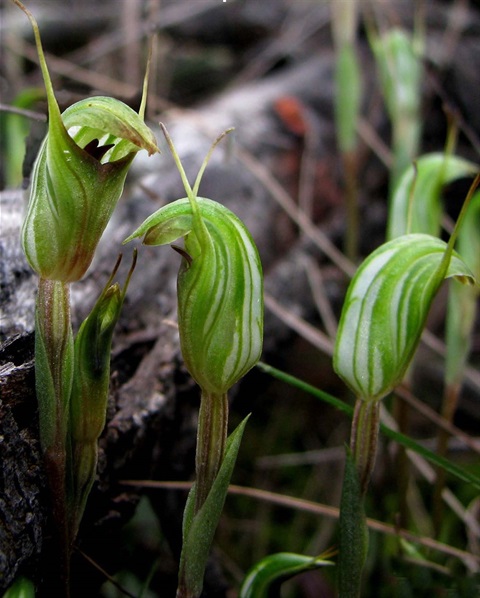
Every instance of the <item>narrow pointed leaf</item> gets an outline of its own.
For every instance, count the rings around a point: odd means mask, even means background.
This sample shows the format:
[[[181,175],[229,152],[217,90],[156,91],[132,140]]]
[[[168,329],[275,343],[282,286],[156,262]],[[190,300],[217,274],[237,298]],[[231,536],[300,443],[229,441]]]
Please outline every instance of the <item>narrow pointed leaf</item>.
[[[319,557],[314,557],[284,552],[267,556],[252,567],[248,572],[243,582],[239,592],[239,598],[268,598],[272,590],[282,582],[303,572],[319,568],[323,566],[331,566],[335,564],[331,561],[327,560],[320,555]]]
[[[98,449],[97,442],[105,425],[110,379],[111,344],[115,327],[120,315],[128,286],[136,261],[135,253],[132,265],[123,289],[116,283],[112,284],[120,263],[119,259],[105,287],[90,313],[82,324],[75,339],[74,348],[74,370],[70,406],[69,433],[71,444],[71,460],[70,465],[71,485],[69,498],[70,520],[70,535],[73,540],[76,535],[96,473]]]
[[[390,392],[401,380],[409,364],[419,340],[432,302],[444,278],[455,276],[466,282],[474,282],[473,274],[456,253],[452,255],[449,264],[445,263],[444,256],[447,246],[443,241],[429,235],[413,234],[399,237],[382,245],[365,260],[350,283],[341,316],[334,352],[334,369],[358,397],[368,400],[378,400]]]
[[[195,485],[191,488],[184,513],[183,532],[183,543],[179,577],[194,596],[200,596],[202,590],[204,573],[214,535],[220,518],[245,427],[249,416],[246,417],[228,438],[224,458],[216,479],[202,508],[194,516],[195,492]]]

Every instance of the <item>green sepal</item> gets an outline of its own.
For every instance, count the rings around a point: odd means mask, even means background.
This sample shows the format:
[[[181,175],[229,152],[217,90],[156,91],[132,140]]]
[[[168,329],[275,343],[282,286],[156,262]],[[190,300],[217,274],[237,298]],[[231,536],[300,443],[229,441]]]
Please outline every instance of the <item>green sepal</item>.
[[[460,178],[472,176],[478,171],[478,166],[460,157],[441,153],[424,154],[403,172],[393,192],[390,205],[387,229],[387,240],[409,233],[423,233],[438,236],[440,231],[441,224],[442,208],[440,200],[442,187]]]
[[[368,550],[368,530],[366,522],[364,503],[364,496],[362,492],[357,465],[349,449],[347,447],[340,508],[339,535],[338,584],[339,598],[356,598],[360,597],[362,574]]]
[[[376,250],[362,263],[349,286],[341,315],[334,351],[333,365],[337,373],[360,399],[371,401],[380,400],[400,383],[418,343],[432,302],[444,278],[455,276],[464,282],[474,283],[474,276],[457,253],[453,252],[449,261],[450,250],[445,242],[432,236],[420,234],[411,234],[399,237],[384,244]]]
[[[304,572],[326,566],[331,566],[335,564],[328,560],[322,555],[315,557],[308,556],[285,552],[270,555],[264,558],[253,566],[247,573],[243,581],[239,591],[239,598],[269,598],[272,594],[278,596],[278,586],[284,581]]]
[[[248,415],[227,439],[225,454],[221,467],[204,504],[198,512],[194,514],[196,488],[195,483],[189,493],[184,513],[183,526],[183,543],[179,574],[179,584],[187,588],[191,596],[200,596],[202,590],[204,573],[216,529],[220,518],[245,427],[249,417]]]
[[[181,236],[185,237],[185,259],[180,269],[178,277],[178,319],[182,353],[186,365],[191,374],[202,389],[213,394],[223,394],[253,367],[261,355],[263,339],[263,280],[262,269],[257,249],[251,235],[238,217],[220,203],[201,197],[195,197],[198,213],[193,212],[191,201],[187,198],[180,199],[165,206],[149,217],[125,242],[143,236],[146,245],[162,245],[172,242]]]

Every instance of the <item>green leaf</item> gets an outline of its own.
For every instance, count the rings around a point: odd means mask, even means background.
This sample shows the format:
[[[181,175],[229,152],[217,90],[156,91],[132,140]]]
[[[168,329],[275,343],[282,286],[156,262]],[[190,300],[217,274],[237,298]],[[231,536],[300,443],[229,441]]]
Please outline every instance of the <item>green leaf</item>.
[[[70,400],[69,437],[71,444],[71,460],[69,464],[71,483],[69,499],[71,538],[75,538],[96,473],[98,449],[97,442],[105,425],[110,379],[111,344],[115,327],[119,318],[127,290],[136,262],[136,252],[123,289],[116,283],[112,284],[121,260],[120,256],[108,281],[90,313],[82,324],[74,341],[74,369],[72,390]]]
[[[224,459],[209,494],[200,510],[194,516],[195,494],[195,484],[190,491],[184,513],[183,532],[183,543],[179,575],[179,580],[189,591],[191,596],[200,596],[202,590],[204,573],[214,535],[220,518],[245,427],[249,417],[247,416],[229,437],[227,441]]]
[[[239,593],[239,598],[268,598],[270,592],[280,583],[303,572],[319,568],[323,566],[331,566],[335,563],[325,559],[323,555],[316,557],[307,556],[291,553],[283,552],[267,556],[257,563],[248,571],[242,583]]]
[[[363,262],[351,282],[346,297],[340,320],[333,360],[334,369],[357,396],[369,401],[379,400],[391,391],[401,380],[410,362],[419,340],[432,302],[444,278],[454,276],[473,282],[473,275],[457,254],[453,253],[449,263],[443,258],[448,245],[437,238],[420,234],[412,234],[399,237],[382,245]]]
[[[340,526],[338,572],[338,580],[339,598],[356,598],[360,596],[362,573],[368,550],[368,532],[364,507],[364,500],[356,464],[349,450],[347,450],[340,508]]]
[[[389,209],[389,214],[387,230],[387,240],[409,233],[423,233],[438,236],[441,224],[442,210],[440,199],[442,187],[460,178],[472,176],[478,171],[478,166],[460,157],[447,155],[440,153],[430,153],[419,158],[403,172],[393,192]]]

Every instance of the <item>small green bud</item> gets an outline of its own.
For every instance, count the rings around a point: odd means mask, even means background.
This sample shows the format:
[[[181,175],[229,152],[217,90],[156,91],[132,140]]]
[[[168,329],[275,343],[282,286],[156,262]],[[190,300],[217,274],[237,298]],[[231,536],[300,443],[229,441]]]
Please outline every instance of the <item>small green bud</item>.
[[[34,32],[48,99],[49,128],[33,169],[28,209],[22,232],[22,245],[31,266],[41,278],[71,282],[81,278],[91,263],[95,249],[122,192],[126,175],[137,152],[143,148],[151,155],[158,151],[153,134],[143,121],[143,114],[138,114],[122,102],[108,97],[93,97],[78,102],[61,114],[54,93],[43,53],[38,27],[34,18],[19,1],[15,0],[30,19]]]
[[[136,252],[133,263],[123,289],[117,283],[111,284],[120,264],[119,259],[105,287],[90,313],[81,326],[75,339],[74,348],[74,372],[70,408],[70,424],[71,436],[74,442],[89,442],[96,441],[100,435],[105,424],[105,416],[110,378],[110,366],[111,346],[114,329],[118,320],[132,273],[136,262]]]
[[[263,338],[263,274],[257,249],[249,232],[239,218],[224,206],[209,199],[197,197],[197,191],[208,156],[201,169],[192,191],[169,137],[167,137],[184,182],[188,197],[176,201],[157,211],[144,222],[126,241],[143,236],[146,245],[164,245],[184,236],[185,248],[178,251],[185,257],[178,275],[178,321],[182,353],[186,366],[203,391],[221,396],[256,364],[261,355]]]
[[[393,28],[373,41],[373,48],[377,62],[381,82],[389,115],[395,121],[404,115],[411,116],[417,113],[419,106],[419,100],[420,96],[418,92],[421,76],[421,64],[418,54],[418,41],[401,29]]]
[[[71,445],[71,461],[70,465],[71,485],[69,489],[69,501],[70,535],[72,540],[76,537],[78,529],[96,473],[98,448],[97,443],[105,425],[110,378],[110,366],[111,346],[114,329],[119,317],[131,276],[136,265],[136,252],[134,252],[133,263],[122,290],[117,283],[111,284],[119,266],[121,255],[104,289],[92,310],[81,326],[75,340],[74,349],[74,370],[72,390],[70,399],[69,426]]]

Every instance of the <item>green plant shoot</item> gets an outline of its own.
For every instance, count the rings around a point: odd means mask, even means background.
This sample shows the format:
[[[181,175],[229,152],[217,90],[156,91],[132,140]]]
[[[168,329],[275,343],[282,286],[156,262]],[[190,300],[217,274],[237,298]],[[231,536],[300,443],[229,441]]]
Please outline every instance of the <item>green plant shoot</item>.
[[[212,151],[225,133],[216,140],[201,167],[193,188],[189,184],[168,132],[162,128],[183,181],[187,196],[160,209],[146,220],[125,242],[141,236],[147,245],[164,245],[184,236],[184,248],[176,248],[183,257],[177,280],[178,304],[178,323],[182,353],[186,366],[202,391],[198,427],[196,461],[196,484],[189,497],[184,519],[184,539],[179,577],[178,598],[199,596],[203,582],[203,571],[213,535],[212,524],[216,527],[228,485],[222,484],[222,491],[212,500],[211,493],[226,466],[231,472],[239,444],[234,452],[226,453],[228,418],[228,390],[257,363],[262,350],[263,334],[263,275],[257,249],[249,233],[241,221],[230,211],[219,203],[198,196],[198,190],[203,173]],[[207,542],[200,541],[200,537],[211,539]]]
[[[397,237],[378,248],[361,265],[350,284],[342,311],[334,352],[333,366],[337,373],[352,390],[357,398],[351,432],[350,446],[358,477],[360,501],[365,494],[374,465],[379,425],[379,402],[400,383],[409,365],[421,336],[431,304],[445,277],[455,277],[465,283],[476,284],[473,274],[453,248],[476,187],[480,179],[479,174],[470,190],[448,244],[430,235],[414,233]],[[360,537],[353,548],[344,542],[340,580],[348,590],[341,593],[342,598],[359,596],[363,561],[358,561],[359,555],[365,554],[365,542]],[[356,526],[353,514],[342,503],[341,528],[352,529]],[[349,477],[344,479],[344,491],[352,476],[348,467]]]
[[[277,595],[282,582],[299,574],[304,572],[326,566],[333,566],[334,563],[328,559],[333,555],[333,551],[328,551],[324,554],[314,557],[285,552],[273,554],[264,558],[253,566],[247,573],[242,583],[239,593],[239,598],[269,598],[275,591]]]
[[[392,146],[394,163],[391,172],[391,189],[395,188],[399,177],[417,155],[421,130],[420,107],[420,88],[422,72],[422,67],[420,58],[421,40],[418,35],[412,38],[405,30],[394,28],[381,35],[373,35],[372,45],[378,68],[380,81],[388,114],[392,124]]]
[[[79,377],[84,384],[87,373],[82,355],[75,357],[70,311],[70,283],[81,278],[89,267],[101,236],[122,193],[126,175],[137,152],[145,148],[150,155],[158,151],[153,134],[143,121],[148,78],[145,78],[141,107],[139,115],[123,103],[111,98],[95,97],[78,102],[61,114],[54,92],[44,55],[38,26],[34,17],[19,0],[12,0],[29,18],[33,31],[47,96],[49,121],[47,133],[35,162],[31,179],[28,207],[21,235],[22,245],[29,264],[39,277],[39,289],[36,308],[35,361],[36,391],[39,407],[40,439],[51,492],[53,517],[58,531],[59,569],[63,594],[69,596],[69,560],[79,516],[72,517],[76,522],[73,526],[68,504],[72,502],[69,485],[72,476],[69,454],[71,443],[69,424],[69,408],[74,379],[77,388]],[[94,389],[92,384],[89,391],[96,396],[107,393],[103,378]],[[118,314],[122,301],[117,301],[117,308],[110,303],[108,309]],[[108,327],[104,314],[99,316],[100,324]],[[85,406],[75,405],[76,417],[80,418],[79,411]],[[80,339],[76,349],[86,353]],[[108,363],[109,354],[103,353],[102,359]],[[115,291],[111,299],[119,298]],[[100,349],[107,350],[108,342]],[[77,514],[83,509],[75,507]],[[105,406],[105,398],[100,403]]]
[[[97,442],[105,425],[110,376],[110,360],[112,339],[115,327],[120,315],[128,286],[136,264],[136,252],[135,250],[132,265],[122,290],[117,283],[112,284],[121,260],[120,256],[105,287],[90,313],[81,326],[76,336],[74,344],[74,371],[70,407],[69,433],[71,440],[71,463],[69,468],[71,472],[72,486],[69,490],[69,500],[70,534],[72,539],[76,537],[88,497],[95,478],[98,452]]]

